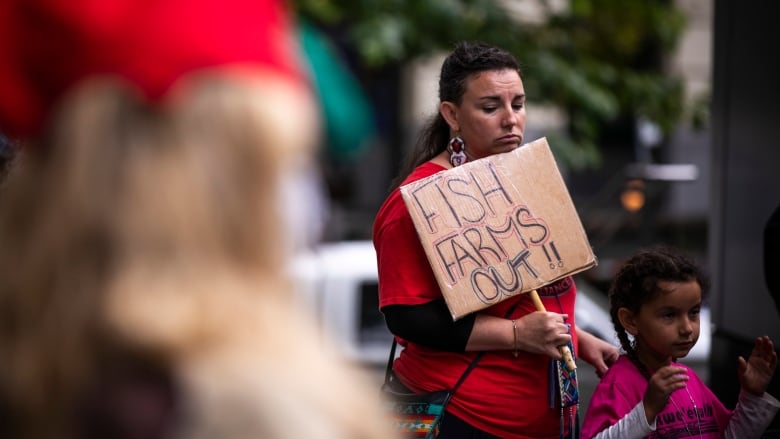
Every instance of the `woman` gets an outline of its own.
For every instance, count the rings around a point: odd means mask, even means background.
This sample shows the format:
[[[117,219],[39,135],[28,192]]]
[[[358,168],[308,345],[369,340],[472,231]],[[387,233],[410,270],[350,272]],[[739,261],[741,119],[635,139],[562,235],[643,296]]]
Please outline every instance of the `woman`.
[[[548,383],[550,359],[561,360],[559,347],[572,342],[576,352],[602,375],[619,353],[615,347],[576,327],[574,320],[575,286],[571,277],[567,277],[538,291],[548,312],[537,312],[528,295],[519,295],[453,322],[398,188],[402,185],[454,167],[464,162],[510,151],[521,146],[525,125],[525,93],[517,61],[511,54],[499,48],[480,43],[460,43],[443,62],[439,84],[439,111],[422,133],[416,148],[376,218],[373,237],[378,259],[380,307],[389,328],[406,347],[392,367],[399,383],[418,393],[451,388],[477,353],[487,351],[453,396],[441,426],[439,438],[551,438],[575,433],[576,406],[568,408],[566,417],[559,405],[551,408]],[[570,335],[568,323],[575,329]]]

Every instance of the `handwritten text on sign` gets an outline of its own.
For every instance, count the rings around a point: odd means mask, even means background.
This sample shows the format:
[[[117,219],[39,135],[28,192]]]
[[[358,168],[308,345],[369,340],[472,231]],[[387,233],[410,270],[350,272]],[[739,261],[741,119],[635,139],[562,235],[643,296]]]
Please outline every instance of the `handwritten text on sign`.
[[[545,139],[541,139],[510,152],[471,162],[457,168],[445,171],[402,187],[402,194],[454,319],[494,304],[514,295],[534,289],[595,265],[595,258]]]

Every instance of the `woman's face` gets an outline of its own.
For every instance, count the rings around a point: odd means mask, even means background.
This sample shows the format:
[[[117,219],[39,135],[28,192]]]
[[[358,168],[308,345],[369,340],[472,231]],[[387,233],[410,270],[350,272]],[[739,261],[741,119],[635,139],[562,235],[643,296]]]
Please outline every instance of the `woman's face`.
[[[466,89],[460,105],[446,101],[441,104],[440,111],[449,125],[452,132],[462,138],[466,146],[466,153],[470,161],[491,155],[510,151],[519,146],[522,142],[526,119],[524,86],[518,72],[510,69],[479,72],[473,75],[466,81]]]

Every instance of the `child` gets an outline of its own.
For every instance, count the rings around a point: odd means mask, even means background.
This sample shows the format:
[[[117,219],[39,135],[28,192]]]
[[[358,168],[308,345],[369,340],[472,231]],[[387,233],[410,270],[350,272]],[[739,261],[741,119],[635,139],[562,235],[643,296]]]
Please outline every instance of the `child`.
[[[738,374],[742,389],[734,412],[723,405],[691,368],[676,362],[677,358],[686,356],[698,339],[700,327],[699,316],[707,283],[701,270],[687,258],[670,248],[657,247],[641,251],[626,262],[614,279],[609,292],[611,318],[624,352],[608,371],[595,390],[583,423],[582,438],[650,438],[673,437],[713,438],[718,437],[758,438],[768,426],[780,407],[780,401],[765,393],[778,362],[770,337],[758,337],[749,359],[739,358]]]

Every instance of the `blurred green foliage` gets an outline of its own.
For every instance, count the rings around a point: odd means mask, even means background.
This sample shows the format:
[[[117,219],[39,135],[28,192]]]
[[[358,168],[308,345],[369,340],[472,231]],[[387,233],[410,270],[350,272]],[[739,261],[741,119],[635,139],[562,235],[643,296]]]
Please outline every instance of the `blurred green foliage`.
[[[568,119],[568,131],[552,134],[551,142],[564,165],[573,169],[596,167],[601,159],[599,144],[607,127],[619,120],[634,120],[639,117],[653,121],[668,135],[684,116],[683,86],[680,78],[670,75],[665,67],[666,58],[675,47],[685,25],[685,18],[671,0],[569,0],[565,8],[553,8],[550,0],[537,0],[536,4],[545,10],[547,19],[542,22],[524,19],[518,7],[511,11],[506,7],[508,0],[293,0],[297,14],[326,29],[337,29],[345,45],[359,57],[362,69],[377,69],[452,48],[458,40],[480,40],[498,45],[514,53],[521,62],[526,89],[532,102],[551,103],[563,109]]]

